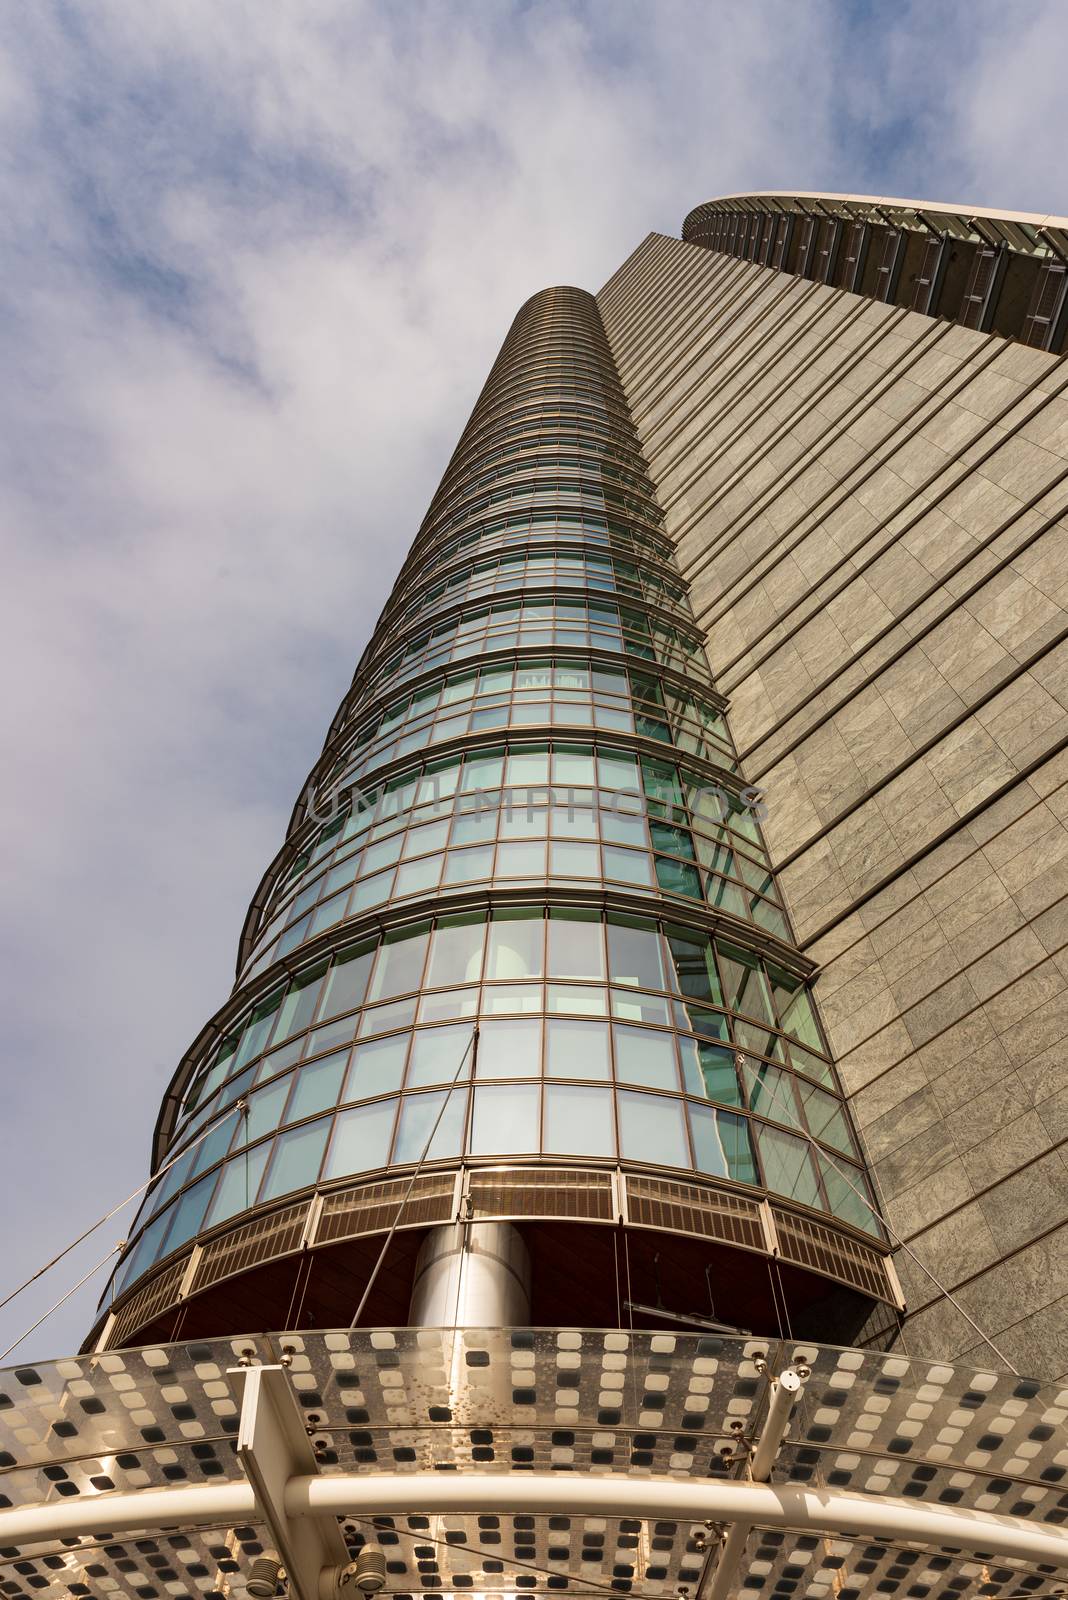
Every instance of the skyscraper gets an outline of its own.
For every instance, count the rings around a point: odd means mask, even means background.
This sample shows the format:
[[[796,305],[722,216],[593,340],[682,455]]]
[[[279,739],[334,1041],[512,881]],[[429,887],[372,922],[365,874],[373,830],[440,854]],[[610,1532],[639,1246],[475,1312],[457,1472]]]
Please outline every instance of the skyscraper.
[[[729,1593],[1037,1593],[1061,1552],[1058,1456],[1047,1447],[1060,1403],[1038,1383],[1068,1369],[1058,1233],[1065,1213],[1061,863],[1068,633],[1061,607],[1068,427],[1063,361],[1068,223],[851,197],[745,196],[697,207],[679,240],[650,235],[596,297],[575,287],[543,290],[518,311],[242,928],[235,988],[174,1073],[156,1125],[152,1182],[80,1360],[24,1382],[52,1426],[92,1398],[113,1459],[80,1487],[104,1492],[164,1482],[247,1474],[257,1502],[231,1499],[214,1546],[191,1499],[108,1528],[184,1527],[188,1560],[159,1544],[79,1569],[78,1594],[115,1580],[155,1597],[147,1566],[198,1569],[166,1592],[230,1592],[264,1543],[280,1550],[299,1600],[313,1600],[316,1572],[365,1547],[393,1590],[595,1588],[718,1599]],[[228,1451],[242,1401],[223,1369],[282,1360],[278,1434],[264,1442],[247,1388],[236,1463]],[[335,1488],[304,1518],[277,1488],[278,1458]],[[459,1469],[468,1489],[378,1483],[388,1470]],[[778,1457],[780,1478],[833,1490],[820,1508],[765,1487]],[[32,1588],[49,1584],[48,1557],[17,1533]],[[908,1501],[964,1508],[956,1524],[919,1522]],[[364,1500],[337,1475],[354,1468],[376,1481]],[[533,1486],[501,1489],[504,1468]]]

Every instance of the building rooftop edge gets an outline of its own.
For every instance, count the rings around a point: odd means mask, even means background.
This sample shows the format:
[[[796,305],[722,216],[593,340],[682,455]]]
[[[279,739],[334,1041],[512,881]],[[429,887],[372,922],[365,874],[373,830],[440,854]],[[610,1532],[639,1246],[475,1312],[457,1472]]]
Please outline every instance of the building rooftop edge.
[[[786,200],[809,200],[896,207],[962,216],[973,216],[1021,223],[1035,227],[1041,226],[1068,229],[1068,217],[1051,213],[1043,214],[923,199],[825,191],[807,191],[799,190],[765,191],[761,190],[715,195],[700,203],[689,214],[703,206],[724,204],[735,201]]]

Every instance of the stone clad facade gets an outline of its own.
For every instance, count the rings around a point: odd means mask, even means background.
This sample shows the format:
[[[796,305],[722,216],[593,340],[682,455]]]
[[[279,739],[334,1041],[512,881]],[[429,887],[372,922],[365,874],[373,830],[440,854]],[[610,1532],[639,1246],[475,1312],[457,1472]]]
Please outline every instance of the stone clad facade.
[[[975,1329],[940,1290],[941,1284],[1019,1369],[1054,1378],[1068,1370],[1065,1132],[1068,1125],[1068,375],[1063,357],[658,235],[650,235],[606,285],[598,300],[621,378],[730,720],[746,778],[767,790],[766,835],[800,948],[821,965],[815,994],[887,1216],[906,1247],[895,1257],[909,1305],[900,1341],[917,1356],[991,1358]]]

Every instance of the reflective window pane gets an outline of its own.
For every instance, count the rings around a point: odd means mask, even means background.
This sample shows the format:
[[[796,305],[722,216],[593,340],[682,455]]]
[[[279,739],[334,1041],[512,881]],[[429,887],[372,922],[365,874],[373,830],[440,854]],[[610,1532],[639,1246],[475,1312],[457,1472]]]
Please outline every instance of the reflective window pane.
[[[620,1091],[617,1096],[619,1109],[621,1154],[624,1158],[652,1163],[682,1167],[690,1166],[683,1113],[683,1102],[654,1095]]]
[[[424,928],[394,940],[387,939],[380,947],[368,996],[370,1002],[390,998],[417,990],[420,985],[429,935],[428,931]]]
[[[613,982],[648,989],[664,989],[666,985],[663,967],[661,941],[655,923],[638,920],[610,918],[607,927],[609,973]]]
[[[324,1181],[379,1168],[387,1163],[397,1104],[396,1098],[342,1111],[337,1115],[323,1174]]]
[[[597,980],[605,977],[605,967],[601,922],[596,913],[566,912],[558,913],[554,911],[550,916],[548,927],[548,972],[552,977]]]
[[[330,1126],[330,1118],[322,1118],[317,1121],[290,1130],[278,1136],[275,1142],[271,1163],[259,1199],[265,1201],[312,1184],[316,1181]]]
[[[534,1153],[539,1149],[539,1120],[540,1086],[535,1084],[478,1087],[475,1091],[470,1150],[472,1154],[491,1154]]]
[[[615,1157],[615,1138],[612,1095],[609,1090],[578,1084],[550,1084],[545,1089],[545,1116],[544,1151],[552,1154]]]
[[[477,1050],[476,1077],[481,1078],[541,1077],[541,1020],[533,1018],[516,1018],[507,1020],[486,1019],[481,1026]]]
[[[337,1105],[348,1061],[348,1051],[343,1051],[306,1066],[298,1071],[286,1115],[287,1122],[297,1121]]]
[[[441,1091],[404,1096],[392,1160],[394,1164],[416,1164],[422,1159],[439,1160],[458,1157],[462,1152],[467,1106],[468,1090],[458,1088],[451,1091]],[[437,1128],[431,1141],[431,1133],[437,1121]]]
[[[462,1079],[470,1078],[473,1043],[473,1027],[465,1022],[417,1030],[414,1034],[408,1069],[407,1084],[408,1088],[452,1082],[458,1075]]]
[[[551,1017],[546,1024],[546,1074],[550,1076],[607,1080],[610,1076],[609,1036],[607,1023]]]
[[[352,1053],[350,1067],[343,1098],[349,1101],[368,1098],[401,1088],[410,1037],[407,1032],[388,1036],[359,1045]]]
[[[542,972],[544,927],[542,915],[538,913],[523,913],[517,916],[496,915],[490,923],[485,977],[490,980],[517,979],[540,976]]]
[[[618,1081],[677,1091],[679,1087],[676,1065],[674,1036],[670,1033],[620,1025],[613,1028],[616,1056],[616,1074]]]
[[[767,1187],[777,1193],[813,1207],[821,1207],[821,1198],[809,1148],[804,1140],[771,1127],[757,1124],[757,1137]]]
[[[482,917],[441,918],[434,932],[425,982],[427,987],[436,988],[478,981],[481,971],[483,946],[485,938],[485,923]]]

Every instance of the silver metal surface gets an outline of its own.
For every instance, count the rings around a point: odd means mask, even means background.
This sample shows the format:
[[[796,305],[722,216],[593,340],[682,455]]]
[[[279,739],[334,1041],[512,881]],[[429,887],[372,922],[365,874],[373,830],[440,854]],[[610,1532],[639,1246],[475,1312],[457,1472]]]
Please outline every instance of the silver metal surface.
[[[784,1340],[629,1330],[400,1328],[279,1333],[90,1355],[0,1372],[0,1489],[27,1534],[0,1551],[0,1595],[10,1600],[243,1600],[253,1561],[274,1541],[236,1455],[242,1384],[235,1362],[283,1365],[316,1461],[317,1476],[293,1480],[284,1498],[287,1517],[343,1515],[341,1531],[352,1561],[366,1542],[385,1550],[387,1597],[469,1590],[493,1600],[528,1589],[541,1600],[561,1590],[586,1600],[611,1588],[647,1600],[694,1596],[705,1562],[705,1521],[742,1518],[755,1524],[735,1590],[742,1600],[923,1600],[1045,1600],[1064,1579],[1049,1564],[1060,1557],[1068,1512],[1068,1390],[983,1369]],[[736,1482],[721,1449],[756,1451],[772,1398],[767,1376],[799,1362],[812,1369],[766,1486]]]
[[[422,1246],[417,1259],[409,1317],[413,1327],[514,1327],[527,1325],[530,1315],[530,1265],[527,1249],[517,1229],[508,1222],[484,1221],[444,1225],[431,1230]]]

